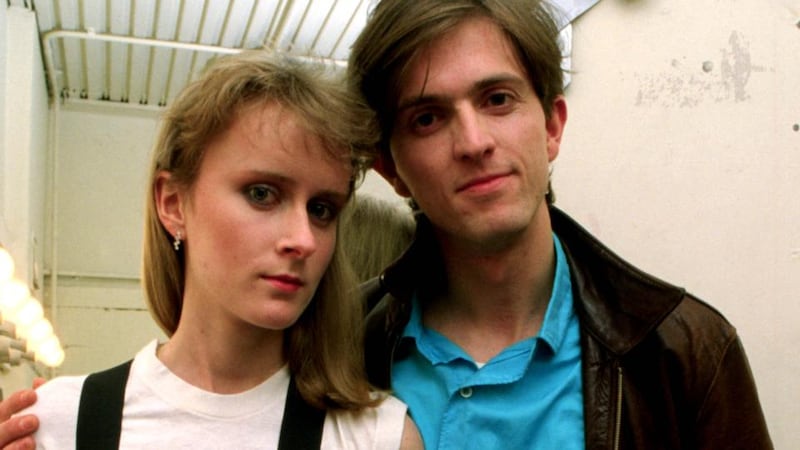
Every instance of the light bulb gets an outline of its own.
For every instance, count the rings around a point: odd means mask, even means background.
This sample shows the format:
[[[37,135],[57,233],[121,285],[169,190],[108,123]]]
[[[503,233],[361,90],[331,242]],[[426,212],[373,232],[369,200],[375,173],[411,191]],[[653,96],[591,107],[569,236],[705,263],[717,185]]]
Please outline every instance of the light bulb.
[[[50,367],[58,367],[63,361],[65,356],[58,339],[54,334],[50,337],[43,342],[42,342],[35,354],[37,360]]]
[[[0,246],[0,285],[10,280],[13,275],[15,269],[13,259],[8,251],[4,248]]]
[[[40,318],[29,327],[27,336],[25,337],[28,351],[36,352],[41,344],[44,341],[54,334],[53,328],[50,322],[44,318]]]
[[[23,306],[19,308],[15,315],[11,320],[15,322],[17,329],[17,333],[18,337],[25,338],[29,336],[31,326],[39,320],[43,318],[43,310],[42,306],[38,300],[32,297],[28,297]]]
[[[0,312],[2,312],[4,318],[13,321],[17,312],[24,304],[30,293],[28,286],[19,280],[14,279],[1,284],[0,285]]]

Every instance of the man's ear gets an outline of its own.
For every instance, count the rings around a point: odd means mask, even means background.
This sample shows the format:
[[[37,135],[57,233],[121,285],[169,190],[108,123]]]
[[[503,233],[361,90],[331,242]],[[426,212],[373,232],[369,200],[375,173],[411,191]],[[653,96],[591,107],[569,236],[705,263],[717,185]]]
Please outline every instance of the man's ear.
[[[564,96],[559,95],[555,98],[551,107],[550,116],[547,118],[546,123],[548,158],[550,162],[554,161],[558,155],[560,147],[561,140],[567,119],[567,106]]]
[[[162,224],[169,233],[174,236],[180,231],[185,236],[184,204],[185,200],[184,193],[172,179],[171,173],[166,171],[160,171],[156,176],[154,190],[155,204],[159,219]]]
[[[393,159],[387,153],[383,152],[375,161],[373,167],[394,189],[397,194],[406,198],[411,197],[411,193],[403,181],[398,175],[396,169]]]

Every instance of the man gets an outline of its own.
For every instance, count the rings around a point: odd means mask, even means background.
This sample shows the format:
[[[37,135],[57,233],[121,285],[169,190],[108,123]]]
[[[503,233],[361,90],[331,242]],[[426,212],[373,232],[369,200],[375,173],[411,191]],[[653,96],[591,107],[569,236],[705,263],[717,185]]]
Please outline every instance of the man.
[[[549,180],[550,164],[557,156],[567,116],[555,27],[544,5],[534,0],[382,0],[353,48],[348,71],[352,87],[375,109],[383,135],[376,167],[400,195],[410,197],[420,210],[416,241],[400,260],[366,285],[367,298],[374,306],[368,318],[367,363],[371,380],[406,401],[429,449],[545,449],[772,448],[748,363],[734,328],[718,312],[681,289],[655,279],[620,259],[554,206]],[[0,424],[0,444],[22,434],[19,420]],[[15,395],[0,406],[0,416],[24,401]]]
[[[375,306],[368,317],[367,364],[373,382],[394,392],[407,403],[428,448],[560,448],[734,448],[759,449],[772,447],[748,363],[734,328],[717,311],[691,295],[639,271],[612,253],[552,204],[548,166],[556,158],[567,117],[556,29],[542,2],[526,0],[382,0],[353,48],[348,71],[351,84],[376,112],[383,134],[376,168],[399,194],[411,198],[421,212],[416,240],[404,257],[367,286],[367,296]]]

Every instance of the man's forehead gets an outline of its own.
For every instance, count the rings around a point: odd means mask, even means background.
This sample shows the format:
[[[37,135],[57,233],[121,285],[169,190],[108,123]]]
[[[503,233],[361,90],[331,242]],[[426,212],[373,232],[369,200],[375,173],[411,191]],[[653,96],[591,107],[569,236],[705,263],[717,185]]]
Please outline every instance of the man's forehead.
[[[503,82],[528,83],[527,73],[512,42],[504,31],[493,21],[487,18],[472,18],[464,20],[453,28],[421,47],[397,76],[395,105],[400,109],[411,102],[416,103],[450,95],[451,90],[460,89],[479,90]]]

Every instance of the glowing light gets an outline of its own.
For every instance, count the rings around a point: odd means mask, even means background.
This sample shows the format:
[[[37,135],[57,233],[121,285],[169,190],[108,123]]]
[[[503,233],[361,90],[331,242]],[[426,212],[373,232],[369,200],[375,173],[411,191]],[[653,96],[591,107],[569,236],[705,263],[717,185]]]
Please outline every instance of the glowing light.
[[[0,247],[0,331],[10,346],[14,344],[14,349],[8,349],[8,363],[15,365],[19,364],[22,357],[30,360],[34,359],[50,367],[56,367],[63,362],[65,355],[58,338],[54,333],[53,327],[44,316],[43,308],[40,302],[31,296],[31,291],[25,283],[13,277],[14,269],[14,262],[10,255],[4,248]],[[26,348],[30,353],[21,353]]]
[[[39,301],[29,296],[24,305],[16,312],[15,316],[10,318],[16,324],[18,337],[27,338],[29,334],[31,326],[44,316],[43,309]]]
[[[54,334],[50,337],[43,342],[42,342],[35,354],[37,360],[48,366],[53,367],[59,366],[63,361],[65,356],[58,339]]]
[[[29,298],[30,292],[27,285],[18,280],[14,279],[6,282],[0,285],[0,310],[5,318],[13,320],[12,317],[15,317],[16,313],[25,305],[25,300]]]
[[[44,318],[40,318],[29,327],[27,336],[26,337],[27,350],[35,352],[43,342],[44,342],[55,333],[52,326],[48,320]]]

